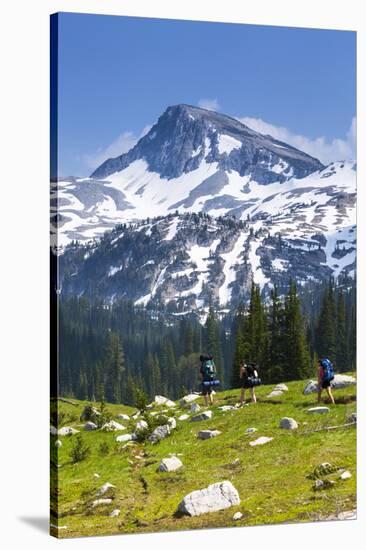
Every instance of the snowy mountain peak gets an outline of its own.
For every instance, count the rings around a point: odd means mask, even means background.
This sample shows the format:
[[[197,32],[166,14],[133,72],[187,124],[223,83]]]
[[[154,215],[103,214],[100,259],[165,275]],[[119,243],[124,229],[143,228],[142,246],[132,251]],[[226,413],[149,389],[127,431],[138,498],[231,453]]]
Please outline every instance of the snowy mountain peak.
[[[236,172],[241,176],[249,175],[259,183],[266,184],[276,181],[285,181],[291,177],[302,178],[323,167],[320,161],[296,149],[269,136],[265,136],[249,128],[238,120],[223,114],[183,104],[168,107],[148,133],[128,152],[117,157],[107,160],[93,172],[91,178],[104,179],[117,172],[123,171],[137,160],[146,161],[149,172],[154,172],[167,179],[179,178],[182,174],[197,170],[202,162],[217,163],[217,169]]]

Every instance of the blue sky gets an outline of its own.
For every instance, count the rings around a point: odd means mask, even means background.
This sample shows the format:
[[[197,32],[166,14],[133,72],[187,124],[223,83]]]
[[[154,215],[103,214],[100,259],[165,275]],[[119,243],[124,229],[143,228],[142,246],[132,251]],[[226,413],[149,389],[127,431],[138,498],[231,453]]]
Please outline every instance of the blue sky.
[[[318,157],[324,162],[354,156],[356,100],[356,34],[352,32],[165,20],[63,13],[59,17],[59,174],[87,176],[104,159],[127,151],[170,104],[185,103],[209,107],[239,118],[254,128],[284,140]]]

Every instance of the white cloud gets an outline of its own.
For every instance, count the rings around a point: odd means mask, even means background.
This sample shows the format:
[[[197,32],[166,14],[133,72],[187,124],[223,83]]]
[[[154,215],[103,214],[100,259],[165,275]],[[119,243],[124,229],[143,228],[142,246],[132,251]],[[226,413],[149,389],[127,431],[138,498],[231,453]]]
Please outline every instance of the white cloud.
[[[217,99],[216,98],[212,99],[207,98],[205,99],[200,99],[198,102],[198,106],[201,108],[209,110],[217,111],[220,109],[220,105]]]
[[[121,134],[110,144],[105,148],[99,148],[95,153],[89,154],[84,154],[82,157],[83,162],[88,169],[94,170],[103,163],[107,159],[116,157],[128,151],[151,129],[152,125],[146,125],[138,136],[133,131],[126,131]]]
[[[258,118],[246,117],[242,117],[237,119],[239,120],[254,130],[266,135],[268,134],[277,139],[293,146],[320,160],[324,164],[339,160],[353,160],[356,156],[356,117],[352,119],[350,127],[344,139],[339,138],[335,138],[329,141],[322,137],[311,139],[301,135],[293,134],[288,128],[273,125]]]

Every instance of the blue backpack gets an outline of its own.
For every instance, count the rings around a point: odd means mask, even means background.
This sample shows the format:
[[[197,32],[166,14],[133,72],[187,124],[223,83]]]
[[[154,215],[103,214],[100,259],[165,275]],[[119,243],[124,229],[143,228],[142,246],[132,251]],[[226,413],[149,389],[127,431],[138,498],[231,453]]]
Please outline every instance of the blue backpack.
[[[323,381],[327,381],[325,382],[332,381],[334,378],[334,368],[332,362],[327,358],[324,359],[320,361],[323,369]]]

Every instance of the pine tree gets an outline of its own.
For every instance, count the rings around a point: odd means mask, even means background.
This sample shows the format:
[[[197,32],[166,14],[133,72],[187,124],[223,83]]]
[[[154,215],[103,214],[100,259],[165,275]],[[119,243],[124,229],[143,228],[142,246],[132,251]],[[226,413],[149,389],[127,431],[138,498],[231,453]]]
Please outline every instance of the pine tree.
[[[248,344],[245,340],[245,309],[243,304],[239,304],[236,316],[234,320],[233,327],[233,336],[235,344],[235,349],[232,364],[231,383],[232,387],[239,387],[240,383],[240,362],[248,358]]]
[[[106,377],[105,382],[105,388],[106,398],[108,402],[117,403],[121,402],[121,391],[122,373],[124,369],[124,356],[121,342],[118,334],[110,331],[106,354],[105,373]]]
[[[284,337],[283,341],[284,359],[284,365],[285,377],[289,380],[305,379],[311,372],[311,367],[310,358],[305,339],[304,322],[301,314],[300,303],[295,283],[291,282],[289,292],[285,300],[284,325]]]
[[[315,338],[315,349],[320,357],[328,357],[331,361],[335,361],[336,357],[336,316],[333,284],[330,282],[324,294],[320,314],[318,320]]]
[[[340,372],[344,372],[348,370],[349,366],[348,349],[347,335],[346,324],[346,311],[345,298],[342,289],[339,289],[337,299],[337,327],[336,350],[336,367]]]
[[[277,287],[275,286],[271,293],[271,304],[269,318],[269,360],[268,381],[271,382],[279,382],[284,380],[285,378],[283,370],[284,360],[284,312],[283,305],[278,295]]]

